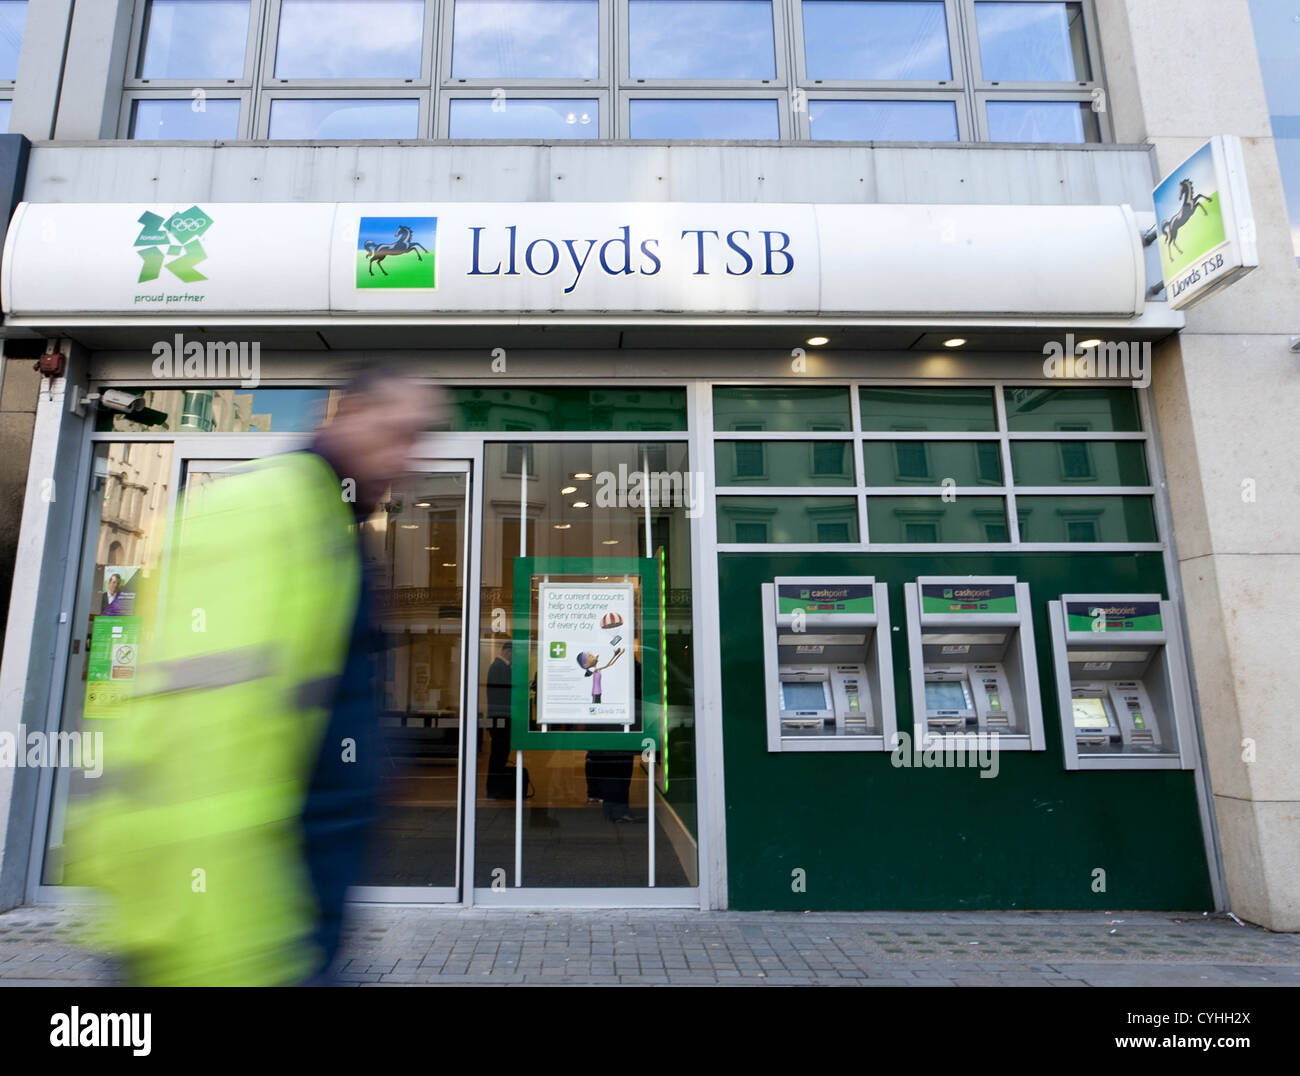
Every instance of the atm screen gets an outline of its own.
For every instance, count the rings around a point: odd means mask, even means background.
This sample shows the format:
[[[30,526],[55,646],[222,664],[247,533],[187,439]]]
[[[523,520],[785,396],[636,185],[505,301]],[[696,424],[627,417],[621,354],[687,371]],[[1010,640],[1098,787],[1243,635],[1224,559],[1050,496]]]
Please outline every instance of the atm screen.
[[[964,710],[969,708],[961,681],[932,682],[925,683],[926,708],[931,711],[942,710]]]
[[[1094,697],[1083,697],[1072,699],[1073,722],[1076,729],[1105,729],[1110,727],[1110,721],[1105,709],[1102,699]]]
[[[829,709],[824,682],[818,681],[813,682],[782,682],[783,708],[788,711],[799,710],[825,711]]]

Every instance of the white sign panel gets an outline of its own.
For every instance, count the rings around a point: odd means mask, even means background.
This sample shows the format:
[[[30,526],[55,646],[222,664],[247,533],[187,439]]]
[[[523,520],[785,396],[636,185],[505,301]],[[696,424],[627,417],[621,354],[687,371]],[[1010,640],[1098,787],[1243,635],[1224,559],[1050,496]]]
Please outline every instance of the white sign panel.
[[[281,312],[288,310],[327,312],[330,292],[323,268],[328,262],[335,207],[321,203],[199,204],[185,203],[147,205],[23,203],[12,222],[22,234],[7,237],[3,265],[4,309],[94,314],[163,315],[194,321],[208,314]]]
[[[1153,191],[1157,222],[1157,234],[1163,277],[1169,302],[1176,310],[1192,306],[1258,266],[1257,242],[1240,141],[1237,136],[1216,136],[1173,169]]]
[[[468,315],[558,321],[570,316],[803,317],[952,317],[1137,316],[1143,312],[1145,285],[1139,227],[1127,206],[859,205],[669,203],[21,204],[7,235],[0,273],[0,299],[10,319],[156,317],[178,323],[262,315],[358,319]]]
[[[635,725],[635,665],[633,638],[636,629],[634,587],[632,583],[543,583],[539,585],[538,686],[537,722],[542,726],[591,725]]]

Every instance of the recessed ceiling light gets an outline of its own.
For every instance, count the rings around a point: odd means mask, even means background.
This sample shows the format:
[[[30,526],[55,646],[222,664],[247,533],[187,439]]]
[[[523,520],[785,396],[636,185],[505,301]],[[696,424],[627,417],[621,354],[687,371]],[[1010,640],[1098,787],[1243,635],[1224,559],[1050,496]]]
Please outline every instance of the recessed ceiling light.
[[[1088,339],[1090,340],[1081,341],[1077,346],[1084,349],[1091,349],[1100,346],[1102,342],[1100,339]]]
[[[572,475],[572,479],[581,480],[587,480],[592,478],[593,474],[589,472],[577,472]]]
[[[570,486],[563,487],[561,491],[561,495],[566,495],[571,494],[577,492],[577,486],[568,485]]]
[[[571,528],[572,524],[568,523],[558,523],[554,525],[554,529],[558,529],[563,530]]]
[[[425,501],[415,503],[415,507],[420,508],[427,508],[431,507],[431,502]]]
[[[607,539],[602,541],[602,545],[610,546],[619,544],[619,540],[615,539]]]
[[[451,568],[456,566],[456,562],[443,562],[441,566]]]
[[[425,551],[439,551],[441,547],[434,545],[430,545],[425,547]]]
[[[589,507],[589,502],[581,501],[572,502],[572,507],[580,509],[584,508]]]
[[[963,346],[967,343],[966,339],[954,337],[944,341],[944,346],[950,348],[955,348]]]
[[[815,337],[808,338],[806,342],[809,346],[823,346],[829,342],[829,338],[822,336],[813,336]]]
[[[403,529],[418,529],[418,524],[410,523],[404,523],[400,525]]]

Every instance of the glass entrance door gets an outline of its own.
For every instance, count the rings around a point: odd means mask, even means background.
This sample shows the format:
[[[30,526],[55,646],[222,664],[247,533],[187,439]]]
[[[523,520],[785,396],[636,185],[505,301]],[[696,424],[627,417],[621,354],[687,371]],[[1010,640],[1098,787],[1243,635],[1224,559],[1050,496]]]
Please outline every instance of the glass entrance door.
[[[396,481],[372,514],[360,524],[374,616],[384,643],[375,658],[377,707],[382,728],[381,803],[366,863],[353,899],[401,902],[455,902],[461,900],[462,816],[465,740],[465,583],[469,556],[470,462],[458,460],[420,460],[418,469]],[[248,460],[188,457],[182,461],[182,482],[187,504],[207,485],[241,469]]]

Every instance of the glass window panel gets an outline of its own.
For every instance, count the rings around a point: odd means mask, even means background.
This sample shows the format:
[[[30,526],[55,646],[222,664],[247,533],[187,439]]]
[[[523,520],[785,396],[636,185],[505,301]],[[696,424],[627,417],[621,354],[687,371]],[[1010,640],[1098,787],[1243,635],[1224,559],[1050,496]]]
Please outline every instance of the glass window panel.
[[[244,73],[249,28],[250,0],[152,0],[145,9],[138,77],[145,79],[240,79]]]
[[[1140,496],[1085,496],[1053,497],[1017,496],[1017,511],[1022,542],[1153,542],[1158,539],[1152,498]]]
[[[404,99],[276,99],[271,102],[269,138],[303,140],[364,139],[411,139],[419,136],[419,101]]]
[[[978,543],[1005,539],[1006,518],[1004,500],[1000,497],[958,495],[954,500],[946,501],[937,495],[924,496],[871,496],[867,503],[869,541],[873,543],[923,542]]]
[[[775,486],[833,485],[841,486],[854,484],[849,442],[831,441],[742,441],[732,442],[720,441],[715,443],[716,482],[720,486],[749,484]]]
[[[930,141],[941,142],[958,141],[959,134],[956,104],[951,101],[895,101],[814,99],[808,101],[810,128],[813,140],[842,141]]]
[[[450,388],[452,418],[449,429],[469,431],[531,430],[536,431],[684,431],[687,427],[685,390],[629,388],[611,389],[548,388],[539,389],[525,386],[496,388]]]
[[[937,0],[918,2],[891,2],[887,0],[806,0],[802,3],[806,73],[809,80],[900,81],[909,80],[948,81],[952,75],[944,2]]]
[[[933,388],[886,387],[865,387],[860,390],[862,428],[866,431],[992,431],[997,428],[992,388],[979,387]]]
[[[419,78],[421,68],[425,0],[282,0],[276,48],[275,78]]]
[[[987,101],[989,136],[991,142],[1058,143],[1087,143],[1100,141],[1100,129],[1098,115],[1088,102],[1056,101]]]
[[[1098,485],[1148,485],[1149,479],[1145,456],[1145,444],[1141,442],[1079,441],[1011,441],[1012,466],[1016,484],[1026,486],[1050,486],[1083,483]]]
[[[632,79],[772,79],[776,73],[773,14],[770,0],[629,0],[629,68]]]
[[[1081,3],[1035,2],[983,2],[975,3],[982,73],[985,81],[1069,82],[1090,80],[1091,76],[1085,41],[1082,7]]]
[[[133,102],[130,138],[138,140],[223,140],[237,138],[239,134],[240,100],[206,98],[200,111],[194,109],[195,100],[187,98],[174,100],[143,99]]]
[[[1300,266],[1300,78],[1296,77],[1297,61],[1300,55],[1300,12],[1292,0],[1249,0],[1263,82],[1282,179],[1297,265]]]
[[[72,631],[86,643],[68,662],[76,687],[70,692],[61,715],[60,731],[100,740],[130,704],[137,668],[157,655],[155,640],[158,574],[167,533],[173,446],[168,443],[112,443],[94,445],[96,468],[105,478],[97,479],[86,504],[84,542]],[[56,768],[41,882],[48,885],[64,884],[65,828],[68,810],[86,809],[89,798],[103,789],[89,757],[85,757],[86,768],[74,765]],[[134,647],[129,662],[119,664],[117,643]],[[95,758],[103,762],[102,751],[95,751]]]
[[[908,484],[938,486],[951,479],[958,487],[983,484],[1001,485],[1001,472],[997,442],[941,441],[871,441],[864,444],[864,456],[866,484],[870,486],[884,486]]]
[[[9,133],[10,122],[12,106],[12,101],[8,99],[4,99],[0,101],[0,133]]]
[[[775,543],[817,543],[831,541],[859,541],[857,502],[855,497],[716,497],[717,509],[718,542],[730,543],[760,540]],[[757,534],[759,525],[764,528],[765,537],[761,539],[746,538],[745,534]],[[823,537],[831,532],[848,537]]]
[[[504,868],[513,886],[516,839],[515,765],[525,765],[532,792],[522,804],[523,887],[645,887],[647,882],[649,780],[655,781],[656,886],[685,886],[699,883],[693,843],[698,834],[695,792],[690,522],[680,497],[652,494],[648,543],[645,505],[636,487],[618,476],[638,472],[647,458],[655,469],[686,476],[689,464],[685,443],[537,443],[527,494],[528,507],[521,531],[519,478],[505,473],[506,444],[484,445],[481,610],[477,712],[487,728],[479,744],[477,770],[468,783],[475,812],[476,886],[490,886]],[[528,557],[581,558],[591,563],[579,578],[590,580],[610,558],[650,557],[663,550],[663,654],[644,657],[644,630],[661,615],[649,608],[600,639],[598,658],[606,665],[616,646],[624,649],[618,665],[604,675],[606,692],[615,673],[635,661],[634,683],[641,687],[657,671],[665,699],[664,744],[649,774],[634,750],[569,750],[557,739],[555,749],[512,755],[510,718],[517,705],[528,714],[530,727],[536,728],[536,704],[516,697],[513,674],[526,668],[525,682],[532,684],[538,668],[536,648],[501,645],[518,631],[536,640],[536,623],[517,624],[516,609],[536,611],[536,597],[515,594],[515,567],[522,543]],[[571,484],[583,488],[582,498],[562,492]],[[620,496],[600,496],[602,487]]]
[[[541,99],[506,96],[499,107],[493,99],[454,99],[450,101],[449,118],[449,138],[495,138],[593,139],[599,136],[599,102],[594,99]]]
[[[727,387],[715,387],[713,394],[714,428],[719,431],[760,430],[789,431],[838,430],[848,431],[851,426],[850,402],[847,389],[840,387]]]
[[[173,432],[186,431],[227,433],[250,432],[308,432],[317,428],[327,412],[328,405],[339,396],[338,390],[305,388],[259,389],[246,390],[236,387],[173,389],[138,387],[123,390],[144,397],[146,410],[132,417],[100,408],[95,415],[97,432]]]
[[[1006,388],[1005,395],[1008,426],[1010,430],[1027,432],[1060,430],[1133,432],[1142,430],[1136,391],[1130,388],[1096,387],[1042,388]]]
[[[596,78],[599,73],[599,0],[456,0],[453,35],[452,76],[456,78]]]
[[[778,105],[775,99],[649,99],[639,98],[629,101],[630,137],[637,139],[711,140],[777,140],[780,135]]]
[[[28,5],[26,0],[3,0],[0,4],[0,80],[15,80],[24,32]]]

